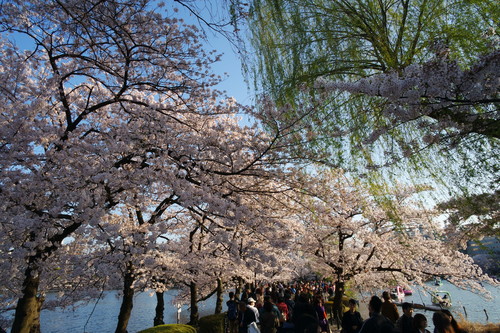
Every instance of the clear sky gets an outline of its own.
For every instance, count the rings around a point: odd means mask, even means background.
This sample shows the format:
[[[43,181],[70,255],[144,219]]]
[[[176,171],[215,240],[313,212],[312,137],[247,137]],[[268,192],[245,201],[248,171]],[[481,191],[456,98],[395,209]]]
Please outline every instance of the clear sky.
[[[248,88],[243,76],[241,62],[236,52],[228,40],[220,34],[215,32],[207,27],[204,23],[196,19],[196,17],[185,8],[177,4],[173,5],[179,9],[177,15],[189,24],[194,24],[204,30],[207,36],[206,47],[206,51],[215,50],[219,53],[223,53],[222,59],[212,67],[214,73],[225,78],[218,88],[227,91],[228,95],[234,97],[240,103],[246,105],[253,105],[253,93]],[[212,20],[212,16],[227,17],[228,13],[228,9],[224,7],[224,1],[220,0],[216,1],[210,1],[198,0],[195,5],[201,16],[208,21]],[[216,8],[216,4],[220,4],[220,8]]]
[[[226,90],[229,96],[232,96],[236,98],[238,102],[247,105],[253,104],[253,96],[251,92],[248,88],[243,76],[242,71],[241,62],[235,51],[231,47],[230,43],[224,37],[211,34],[207,43],[207,48],[217,50],[218,52],[223,53],[222,60],[213,66],[214,73],[223,76],[227,72],[227,77],[221,82],[220,87],[221,90]]]

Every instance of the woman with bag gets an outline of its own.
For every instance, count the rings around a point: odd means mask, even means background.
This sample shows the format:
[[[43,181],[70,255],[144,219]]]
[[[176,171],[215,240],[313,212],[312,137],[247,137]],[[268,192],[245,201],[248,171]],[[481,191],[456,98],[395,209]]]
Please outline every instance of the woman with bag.
[[[273,308],[273,304],[270,302],[264,302],[263,309],[261,313],[260,320],[261,329],[261,333],[276,333],[277,329],[280,325],[280,321]]]
[[[321,296],[316,296],[314,300],[314,303],[315,309],[317,313],[319,322],[319,326],[322,332],[330,333],[329,325],[328,320]]]

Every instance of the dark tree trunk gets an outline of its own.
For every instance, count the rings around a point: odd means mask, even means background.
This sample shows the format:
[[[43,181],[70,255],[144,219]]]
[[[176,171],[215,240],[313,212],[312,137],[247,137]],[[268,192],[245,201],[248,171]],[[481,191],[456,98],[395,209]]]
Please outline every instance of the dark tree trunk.
[[[118,322],[117,327],[115,333],[127,333],[127,328],[133,306],[133,302],[134,290],[132,287],[134,280],[132,267],[131,269],[130,264],[127,271],[125,275],[124,280],[123,297],[118,318]]]
[[[240,298],[242,292],[243,286],[243,279],[240,277],[238,277],[237,280],[237,285],[235,289],[235,295],[237,299],[241,299]]]
[[[190,293],[191,305],[190,320],[189,324],[193,326],[197,326],[199,317],[198,303],[197,286],[195,282],[191,282],[190,285]]]
[[[340,328],[343,311],[342,313],[342,299],[344,294],[345,288],[344,282],[339,281],[335,281],[335,292],[333,302],[333,310],[334,318],[337,324],[337,328]]]
[[[157,305],[156,306],[155,311],[154,326],[163,325],[164,323],[164,306],[165,308],[164,299],[164,292],[156,292]]]
[[[44,298],[37,296],[39,285],[39,277],[38,272],[33,272],[32,268],[27,268],[25,272],[25,279],[23,285],[23,296],[20,298],[16,307],[15,315],[11,333],[40,333],[40,313]]]
[[[223,301],[223,283],[221,278],[218,278],[217,280],[217,284],[216,299],[215,314],[217,314],[222,313]]]

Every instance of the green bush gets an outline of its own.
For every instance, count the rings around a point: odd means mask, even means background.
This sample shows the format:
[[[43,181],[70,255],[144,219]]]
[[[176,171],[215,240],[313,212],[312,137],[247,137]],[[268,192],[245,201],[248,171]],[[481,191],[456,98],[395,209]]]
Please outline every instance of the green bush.
[[[219,314],[211,315],[203,317],[199,319],[199,329],[198,333],[224,333],[225,331],[225,323],[226,313],[221,313]]]
[[[146,329],[139,332],[137,333],[197,333],[196,329],[193,326],[181,324],[164,324],[166,325],[161,325]]]

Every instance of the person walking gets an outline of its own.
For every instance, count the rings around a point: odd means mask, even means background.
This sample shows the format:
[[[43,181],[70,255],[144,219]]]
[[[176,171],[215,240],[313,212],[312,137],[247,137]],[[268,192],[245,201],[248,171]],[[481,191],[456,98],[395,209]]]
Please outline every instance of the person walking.
[[[255,313],[245,302],[241,301],[237,304],[239,305],[238,310],[238,333],[249,333],[248,326],[256,322],[256,317]]]
[[[382,300],[377,296],[372,296],[369,303],[368,307],[370,315],[369,319],[365,320],[359,332],[360,333],[392,333],[394,328],[394,327],[391,321],[381,314]]]
[[[322,333],[323,332],[330,333],[330,330],[327,316],[323,303],[323,301],[320,295],[316,295],[313,302],[314,303],[314,307],[316,311],[318,318],[318,322]]]
[[[318,315],[312,303],[311,305],[310,295],[306,293],[301,293],[298,297],[295,304],[293,315],[294,329],[295,333],[318,333],[319,324]]]
[[[238,302],[236,301],[234,292],[230,292],[229,295],[229,299],[226,303],[228,309],[227,314],[229,333],[237,333],[238,329]]]
[[[396,306],[392,301],[390,297],[389,292],[385,291],[384,291],[381,297],[385,300],[384,301],[381,308],[381,313],[394,324],[396,323],[400,316],[398,310]]]
[[[411,303],[405,302],[402,304],[403,314],[397,321],[396,324],[396,328],[398,332],[403,333],[412,333],[413,329],[413,306]]]
[[[342,319],[342,333],[357,333],[361,328],[363,322],[360,312],[356,311],[356,307],[357,301],[353,299],[349,299],[349,310],[344,313]]]
[[[278,328],[280,324],[279,318],[274,310],[273,305],[270,301],[264,303],[262,310],[260,314],[260,323],[261,333],[276,333]]]
[[[258,325],[260,322],[259,318],[260,316],[259,310],[255,307],[256,301],[254,298],[250,297],[247,300],[247,307],[251,309],[254,312],[256,320],[255,320]]]

